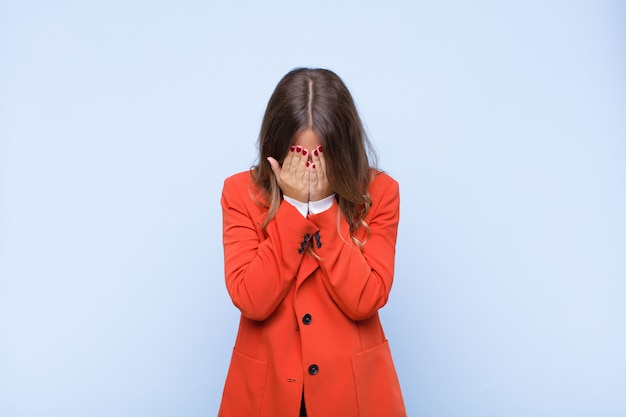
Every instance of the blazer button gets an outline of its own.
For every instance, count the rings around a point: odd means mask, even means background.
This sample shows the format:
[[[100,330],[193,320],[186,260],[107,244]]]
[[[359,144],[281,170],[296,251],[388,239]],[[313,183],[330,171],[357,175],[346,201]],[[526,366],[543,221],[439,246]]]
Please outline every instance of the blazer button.
[[[314,375],[318,374],[319,370],[319,368],[317,364],[312,364],[314,365],[309,366],[308,371],[310,375]]]
[[[311,324],[312,320],[312,316],[311,315],[307,313],[302,318],[302,322],[306,325],[307,325]]]
[[[315,245],[318,249],[322,247],[321,239],[320,236],[319,232],[316,232],[314,235]]]

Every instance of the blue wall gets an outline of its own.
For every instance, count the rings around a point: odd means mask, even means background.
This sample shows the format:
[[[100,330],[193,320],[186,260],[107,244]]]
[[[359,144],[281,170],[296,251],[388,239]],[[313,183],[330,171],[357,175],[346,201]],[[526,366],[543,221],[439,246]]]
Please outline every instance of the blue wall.
[[[266,102],[280,76],[295,66],[327,66],[340,74],[351,90],[379,154],[379,165],[401,182],[402,210],[395,284],[389,304],[381,312],[411,416],[446,417],[487,417],[626,416],[626,6],[618,1],[514,1],[296,2],[106,1],[15,1],[0,3],[0,415],[4,417],[215,416],[239,319],[223,284],[220,197],[223,178],[255,163],[255,142]]]

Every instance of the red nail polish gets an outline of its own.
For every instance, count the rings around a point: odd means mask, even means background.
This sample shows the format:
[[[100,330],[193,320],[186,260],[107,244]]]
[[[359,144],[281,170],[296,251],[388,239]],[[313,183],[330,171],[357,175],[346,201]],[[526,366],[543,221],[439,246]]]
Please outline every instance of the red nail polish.
[[[318,156],[318,150],[314,150],[314,152],[313,152],[315,156]]]
[[[290,149],[291,152],[295,151],[296,147],[295,149],[295,146],[291,146]]]
[[[302,147],[301,146],[297,146],[296,148],[296,152],[300,152],[302,151]]]
[[[308,153],[306,149],[303,149],[302,152],[302,154],[306,156],[307,154]]]
[[[307,160],[306,165],[306,167],[309,167],[310,164]]]
[[[323,151],[323,149],[321,145],[320,144],[319,148],[318,148],[320,153],[324,152]]]
[[[316,166],[315,167],[315,163],[314,164],[313,162],[312,167],[314,170]]]

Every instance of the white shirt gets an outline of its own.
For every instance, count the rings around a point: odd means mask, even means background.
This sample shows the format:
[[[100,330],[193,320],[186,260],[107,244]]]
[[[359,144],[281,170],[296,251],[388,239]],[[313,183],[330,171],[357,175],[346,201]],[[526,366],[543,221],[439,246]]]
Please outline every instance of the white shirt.
[[[335,197],[335,193],[325,198],[317,201],[302,202],[286,196],[283,196],[284,200],[296,207],[303,217],[305,217],[309,214],[318,214],[327,210],[332,206]]]

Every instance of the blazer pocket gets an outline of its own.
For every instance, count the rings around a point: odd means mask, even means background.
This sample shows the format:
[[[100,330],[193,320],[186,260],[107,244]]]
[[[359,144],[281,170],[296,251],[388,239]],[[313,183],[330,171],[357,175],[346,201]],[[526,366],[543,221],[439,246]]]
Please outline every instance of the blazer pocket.
[[[221,406],[218,416],[223,417],[257,417],[260,413],[260,409],[265,389],[268,366],[268,362],[251,358],[240,353],[233,349],[233,353],[229,369],[224,388]]]
[[[387,341],[365,351],[351,355],[351,359],[355,382],[359,412],[359,417],[405,417],[406,413],[398,380],[388,343]]]

